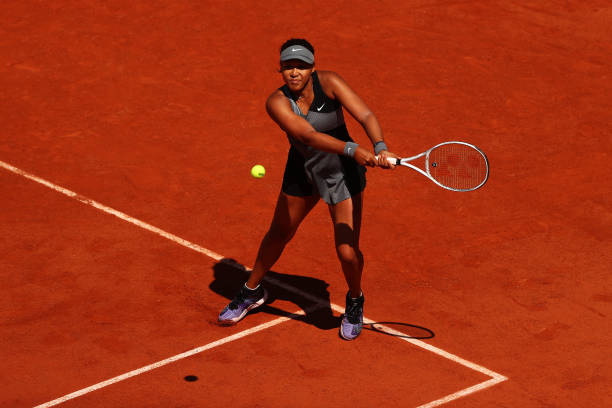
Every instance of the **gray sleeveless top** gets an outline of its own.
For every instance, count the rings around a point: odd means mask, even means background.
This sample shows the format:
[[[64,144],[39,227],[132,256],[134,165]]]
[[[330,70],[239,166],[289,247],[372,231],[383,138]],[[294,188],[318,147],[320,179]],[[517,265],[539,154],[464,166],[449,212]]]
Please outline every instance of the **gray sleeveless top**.
[[[292,147],[298,151],[305,159],[304,169],[309,180],[316,188],[322,199],[329,204],[336,204],[351,197],[346,181],[346,170],[345,163],[350,159],[353,165],[357,166],[353,159],[341,157],[337,154],[320,151],[304,144],[287,134],[288,139]],[[309,122],[317,132],[325,133],[342,141],[352,141],[345,124],[342,107],[340,103],[327,97],[321,87],[316,70],[312,75],[314,98],[307,114],[302,113],[289,89],[286,85],[279,88],[289,100],[294,112]]]

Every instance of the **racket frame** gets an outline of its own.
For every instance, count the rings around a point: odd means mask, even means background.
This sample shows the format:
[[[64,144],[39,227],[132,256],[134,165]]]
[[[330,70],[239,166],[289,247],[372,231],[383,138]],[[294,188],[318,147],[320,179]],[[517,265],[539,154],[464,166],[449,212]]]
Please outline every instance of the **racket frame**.
[[[488,179],[489,175],[489,163],[487,157],[480,149],[473,145],[465,142],[457,141],[450,141],[437,144],[426,151],[411,157],[398,159],[392,158],[388,158],[389,162],[393,164],[405,166],[413,169],[425,176],[439,186],[443,188],[451,191],[464,192],[476,190],[484,185]],[[482,182],[477,186],[467,189],[457,189],[443,185],[432,177],[429,171],[429,154],[435,149],[441,146],[449,144],[459,144],[467,146],[474,149],[482,156],[485,161],[486,167],[486,173]],[[409,162],[419,158],[425,156],[425,170],[422,169],[410,163]]]

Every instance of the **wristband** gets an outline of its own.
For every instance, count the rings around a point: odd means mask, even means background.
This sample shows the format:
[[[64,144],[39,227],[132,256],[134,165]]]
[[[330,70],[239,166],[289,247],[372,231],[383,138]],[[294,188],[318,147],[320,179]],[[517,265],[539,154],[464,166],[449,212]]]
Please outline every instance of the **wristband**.
[[[346,142],[344,149],[344,155],[350,157],[354,157],[355,152],[358,146],[358,144],[353,142]]]
[[[388,150],[388,148],[385,143],[384,141],[378,141],[378,142],[374,144],[374,150],[376,155],[378,155],[380,151],[387,150]]]

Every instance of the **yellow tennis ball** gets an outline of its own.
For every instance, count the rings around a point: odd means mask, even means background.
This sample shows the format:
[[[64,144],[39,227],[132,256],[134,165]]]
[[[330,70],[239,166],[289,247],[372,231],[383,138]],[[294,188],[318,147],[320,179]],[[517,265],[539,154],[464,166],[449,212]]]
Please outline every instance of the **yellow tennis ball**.
[[[251,170],[251,175],[256,178],[260,178],[264,177],[265,173],[265,168],[261,165],[258,164],[258,165],[253,166]]]

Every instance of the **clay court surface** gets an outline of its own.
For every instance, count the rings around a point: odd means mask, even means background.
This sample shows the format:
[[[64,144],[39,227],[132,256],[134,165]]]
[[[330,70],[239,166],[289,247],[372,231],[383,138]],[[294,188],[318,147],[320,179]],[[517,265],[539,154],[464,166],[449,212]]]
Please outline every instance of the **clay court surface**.
[[[612,303],[612,187],[610,180],[612,89],[612,7],[608,1],[360,1],[312,2],[63,1],[6,1],[0,5],[0,371],[0,408],[44,406],[91,407],[598,407],[611,406],[612,357],[610,350]],[[217,327],[216,317],[245,279],[272,215],[288,148],[286,137],[265,114],[264,99],[283,82],[277,72],[279,45],[290,37],[307,37],[316,47],[317,68],[338,71],[376,113],[392,152],[410,156],[446,140],[463,140],[479,146],[489,157],[492,175],[484,187],[468,194],[445,191],[410,169],[369,169],[361,247],[366,259],[363,287],[367,322],[396,322],[388,327],[367,325],[357,342],[342,341],[337,334],[346,288],[334,250],[331,223],[323,202],[311,213],[268,277],[273,301],[232,328]],[[348,124],[352,137],[365,146],[367,138],[353,119]],[[251,178],[249,169],[258,162],[267,168],[264,179]]]

